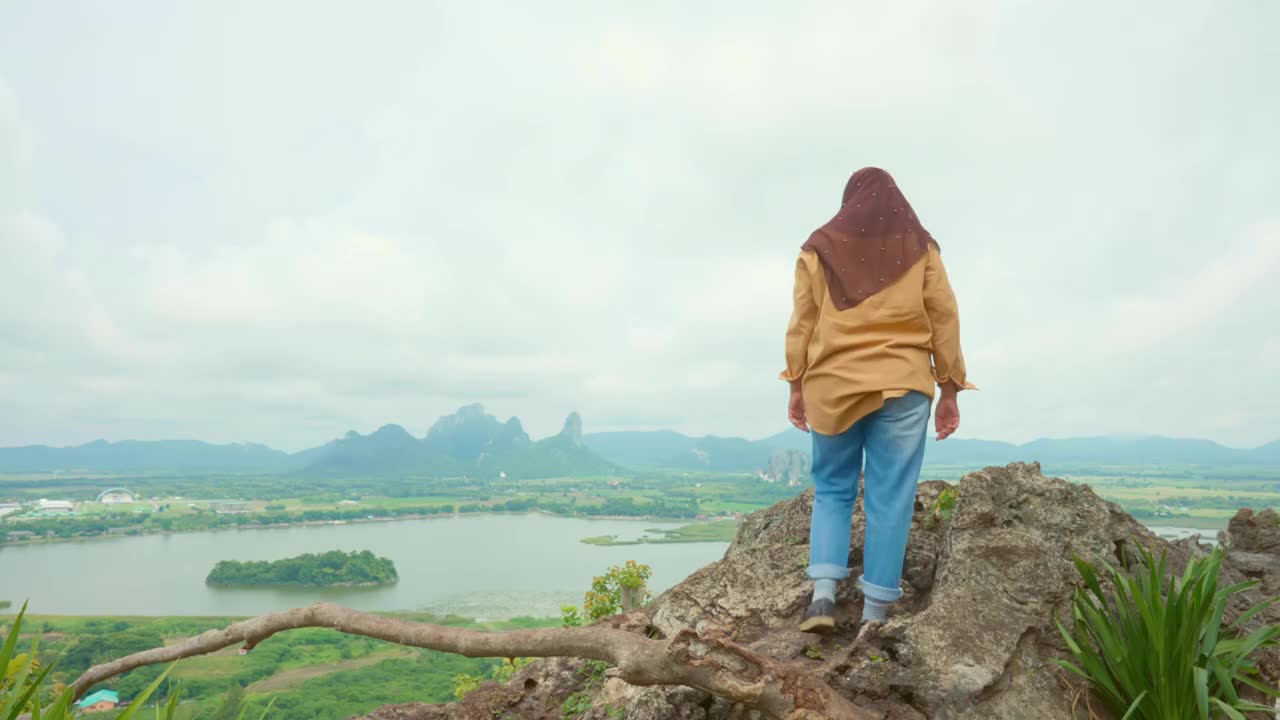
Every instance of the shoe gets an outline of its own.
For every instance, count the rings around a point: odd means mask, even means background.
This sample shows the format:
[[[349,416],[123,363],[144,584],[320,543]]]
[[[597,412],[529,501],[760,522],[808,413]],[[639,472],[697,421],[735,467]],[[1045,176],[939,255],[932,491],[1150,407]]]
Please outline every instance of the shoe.
[[[835,629],[835,619],[834,615],[835,605],[833,601],[826,599],[820,599],[812,602],[806,610],[800,624],[800,630],[804,632],[825,633]]]

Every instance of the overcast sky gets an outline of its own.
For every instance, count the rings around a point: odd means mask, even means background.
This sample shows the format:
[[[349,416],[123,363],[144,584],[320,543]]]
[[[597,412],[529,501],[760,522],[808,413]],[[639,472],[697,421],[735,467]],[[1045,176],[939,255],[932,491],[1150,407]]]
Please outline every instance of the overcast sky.
[[[475,400],[502,418],[517,414],[534,437],[556,432],[568,411],[581,411],[587,431],[660,428],[758,438],[786,427],[782,348],[797,246],[834,212],[848,174],[870,163],[892,170],[942,249],[961,306],[964,350],[978,392],[963,395],[961,436],[1023,441],[1037,437],[1123,433],[1196,436],[1244,447],[1280,438],[1280,100],[1279,3],[1263,0],[1164,2],[509,3],[117,2],[0,1],[0,445],[170,438],[263,442],[292,451],[394,421],[421,436],[437,417]]]

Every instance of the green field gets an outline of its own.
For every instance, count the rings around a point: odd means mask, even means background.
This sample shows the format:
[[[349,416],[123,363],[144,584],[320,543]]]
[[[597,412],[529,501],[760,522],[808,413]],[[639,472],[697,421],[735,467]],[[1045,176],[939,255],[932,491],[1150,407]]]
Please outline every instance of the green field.
[[[1112,475],[1071,476],[1072,480],[1089,484],[1098,494],[1121,505],[1124,509],[1148,524],[1211,529],[1225,529],[1228,520],[1242,507],[1260,508],[1280,505],[1280,472],[1275,480],[1224,480],[1220,478]]]
[[[91,475],[78,476],[0,475],[0,500],[30,504],[42,497],[70,499],[76,503],[77,516],[28,519],[11,516],[0,521],[0,543],[63,538],[194,531],[219,528],[307,523],[360,522],[461,513],[537,511],[577,517],[626,517],[683,520],[740,516],[794,496],[803,489],[764,482],[753,474],[675,471],[645,471],[622,476],[561,477],[530,480],[482,480],[471,478],[315,478],[239,476]],[[1280,505],[1280,468],[1171,466],[1046,468],[1046,472],[1091,485],[1097,492],[1149,524],[1215,529],[1222,528],[1238,508]],[[139,503],[107,506],[92,502],[103,489],[114,486],[129,487],[143,499]],[[921,477],[955,482],[971,467],[929,466]],[[218,499],[245,502],[245,513],[219,512]],[[669,535],[664,542],[707,540],[696,532]]]
[[[77,508],[75,517],[9,518],[0,522],[0,542],[167,532],[185,532],[220,528],[304,523],[359,522],[460,513],[537,511],[578,517],[625,517],[686,520],[748,512],[794,496],[796,489],[767,484],[748,474],[650,472],[628,477],[602,476],[529,480],[421,479],[307,479],[231,476],[214,478],[142,476],[41,478],[0,476],[0,499],[31,503],[34,497],[70,498]],[[102,488],[125,485],[144,499],[135,504],[105,506],[93,501]],[[227,512],[226,500],[236,501],[245,512]]]
[[[228,696],[242,696],[245,706],[261,708],[274,698],[272,720],[337,719],[364,713],[389,702],[445,702],[453,699],[453,676],[459,673],[485,676],[501,662],[496,659],[476,659],[417,649],[321,629],[301,629],[273,636],[243,656],[234,648],[178,662],[173,670],[170,690],[181,693],[181,719],[220,717]],[[203,617],[78,617],[30,615],[22,639],[30,641],[39,633],[42,662],[58,661],[53,674],[53,682],[68,683],[91,665],[144,649],[174,643],[209,629],[224,627],[237,618]],[[558,625],[559,619],[518,618],[503,622],[477,623],[465,618],[417,613],[386,613],[394,617],[494,631]],[[157,666],[139,669],[99,686],[118,690],[123,698],[132,697],[164,669]],[[108,720],[118,713],[106,712],[92,716]],[[1,629],[12,616],[0,616]]]
[[[731,542],[736,534],[739,523],[729,520],[715,520],[688,525],[671,529],[649,528],[644,531],[649,534],[634,540],[619,540],[613,535],[583,538],[581,542],[588,544],[605,546],[651,544],[707,542]]]
[[[1213,467],[1168,465],[1136,467],[1070,467],[1058,469],[1047,468],[1045,473],[1088,485],[1101,496],[1120,505],[1136,518],[1149,525],[1172,526],[1210,530],[1225,528],[1229,519],[1242,507],[1260,508],[1280,506],[1280,468],[1240,467]],[[940,466],[926,468],[921,478],[953,481],[964,473],[962,468]]]

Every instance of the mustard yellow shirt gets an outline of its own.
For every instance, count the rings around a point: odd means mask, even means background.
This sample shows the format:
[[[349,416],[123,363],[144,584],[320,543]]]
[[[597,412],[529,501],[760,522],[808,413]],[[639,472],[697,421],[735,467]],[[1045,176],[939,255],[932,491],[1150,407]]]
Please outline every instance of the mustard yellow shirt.
[[[786,368],[778,377],[788,381],[801,381],[808,423],[815,432],[829,435],[844,432],[859,419],[880,408],[886,398],[903,396],[913,389],[933,397],[935,385],[954,381],[961,388],[977,389],[968,383],[960,344],[958,307],[938,250],[934,246],[894,283],[847,310],[839,310],[831,303],[821,262],[813,251],[802,251],[796,263],[793,312],[786,333]]]

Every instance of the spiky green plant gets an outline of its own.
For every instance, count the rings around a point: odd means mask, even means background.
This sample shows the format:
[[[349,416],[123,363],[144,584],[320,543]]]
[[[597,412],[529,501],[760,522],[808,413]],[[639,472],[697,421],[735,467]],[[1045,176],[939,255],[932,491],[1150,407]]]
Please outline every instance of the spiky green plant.
[[[1253,655],[1258,650],[1280,644],[1280,625],[1266,625],[1246,633],[1242,626],[1275,601],[1270,599],[1253,606],[1224,629],[1223,616],[1229,599],[1256,586],[1256,580],[1219,588],[1223,557],[1220,549],[1190,561],[1182,575],[1167,574],[1165,553],[1157,559],[1145,548],[1139,550],[1140,562],[1124,571],[1103,563],[1113,589],[1105,591],[1097,568],[1081,559],[1074,560],[1085,586],[1076,590],[1073,603],[1074,628],[1057,625],[1076,662],[1058,661],[1062,667],[1088,681],[1102,701],[1125,720],[1209,720],[1213,718],[1245,719],[1244,712],[1276,712],[1272,708],[1241,698],[1240,693],[1246,685],[1275,698],[1280,692],[1261,681]]]

